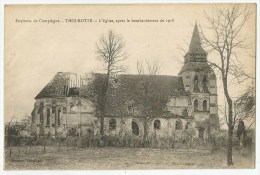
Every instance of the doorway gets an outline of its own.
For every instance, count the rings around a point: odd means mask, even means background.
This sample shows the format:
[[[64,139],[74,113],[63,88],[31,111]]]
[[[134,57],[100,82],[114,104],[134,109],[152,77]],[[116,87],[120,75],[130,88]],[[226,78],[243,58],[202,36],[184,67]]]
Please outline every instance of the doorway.
[[[198,137],[202,139],[203,139],[204,133],[204,128],[200,127],[202,128],[198,128]]]
[[[139,134],[139,128],[138,124],[134,121],[132,121],[132,134],[136,136],[140,135]]]

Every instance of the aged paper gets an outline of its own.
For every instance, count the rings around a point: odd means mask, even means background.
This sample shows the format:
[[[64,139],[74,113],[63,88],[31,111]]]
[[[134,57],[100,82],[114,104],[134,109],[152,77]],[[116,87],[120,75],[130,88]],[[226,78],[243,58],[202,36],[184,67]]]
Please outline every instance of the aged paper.
[[[4,166],[5,170],[43,170],[128,169],[188,169],[255,168],[255,104],[256,30],[256,4],[149,4],[133,5],[4,5],[4,121],[5,125]],[[232,156],[228,156],[232,147]],[[233,142],[230,146],[229,136]]]

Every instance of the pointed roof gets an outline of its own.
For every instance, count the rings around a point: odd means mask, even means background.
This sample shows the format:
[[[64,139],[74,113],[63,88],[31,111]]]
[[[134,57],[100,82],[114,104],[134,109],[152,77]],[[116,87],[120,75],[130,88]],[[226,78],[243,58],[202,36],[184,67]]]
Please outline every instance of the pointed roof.
[[[202,45],[199,33],[197,22],[196,21],[190,43],[189,49],[185,56],[184,55],[185,60],[184,64],[180,72],[179,73],[183,72],[184,71],[197,71],[203,69],[208,66],[207,59],[207,53],[202,47]]]
[[[190,44],[188,53],[186,54],[207,54],[207,52],[202,48],[201,44],[201,40],[199,34],[198,25],[197,27],[197,23],[196,21],[194,28]]]

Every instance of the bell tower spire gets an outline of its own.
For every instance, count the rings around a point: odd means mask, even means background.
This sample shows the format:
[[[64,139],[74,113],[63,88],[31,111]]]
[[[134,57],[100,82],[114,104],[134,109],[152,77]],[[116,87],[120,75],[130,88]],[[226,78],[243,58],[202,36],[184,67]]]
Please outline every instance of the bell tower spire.
[[[187,52],[184,57],[185,61],[183,66],[178,75],[182,78],[184,87],[186,92],[190,93],[190,100],[192,103],[194,111],[195,127],[198,129],[199,137],[203,137],[203,133],[208,134],[210,130],[218,130],[219,128],[218,108],[217,89],[217,83],[216,76],[214,72],[210,67],[207,60],[207,52],[202,48],[202,44],[201,39],[199,33],[197,21],[194,26],[193,32],[191,38],[189,48]]]
[[[207,52],[202,48],[201,41],[198,28],[197,22],[196,21],[194,28],[188,52],[187,53],[184,57],[185,59],[185,63],[188,62],[206,62],[207,60]]]
[[[185,71],[198,71],[204,69],[206,68],[204,67],[208,67],[207,56],[207,52],[202,48],[202,44],[201,39],[199,33],[197,21],[194,26],[194,27],[190,43],[188,51],[185,55],[184,58],[184,64],[182,68],[179,73],[180,74]]]
[[[190,44],[189,48],[189,52],[194,52],[198,51],[202,49],[201,44],[201,42],[198,29],[197,23],[196,21],[194,28]]]

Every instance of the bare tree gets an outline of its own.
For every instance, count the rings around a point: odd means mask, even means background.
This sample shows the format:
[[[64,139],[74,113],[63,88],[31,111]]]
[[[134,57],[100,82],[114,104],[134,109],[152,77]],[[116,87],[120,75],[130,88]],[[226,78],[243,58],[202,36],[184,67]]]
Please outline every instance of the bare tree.
[[[101,90],[98,96],[98,101],[99,105],[98,106],[100,121],[100,127],[101,143],[103,142],[104,134],[104,118],[106,110],[107,94],[109,86],[109,82],[112,76],[119,73],[124,72],[126,71],[126,67],[122,65],[122,62],[127,58],[124,50],[125,48],[125,44],[121,36],[117,35],[112,31],[108,31],[107,35],[103,35],[100,39],[98,44],[97,45],[97,59],[102,62],[104,63],[104,68],[106,73],[101,86]]]
[[[144,119],[144,128],[143,141],[145,147],[148,139],[147,136],[147,121],[151,114],[149,104],[152,104],[148,101],[150,101],[151,92],[155,85],[155,79],[157,74],[159,74],[159,69],[160,69],[159,65],[157,61],[150,62],[146,60],[145,63],[145,65],[143,62],[139,61],[137,63],[137,71],[140,76],[141,80],[140,79],[139,85],[141,88],[142,92],[140,95],[140,96],[142,99],[142,115]]]
[[[238,4],[234,4],[231,8],[221,9],[214,9],[211,15],[206,14],[206,18],[209,24],[208,30],[212,32],[215,35],[211,39],[205,35],[205,34],[200,27],[203,44],[209,52],[213,52],[217,54],[217,59],[213,62],[208,62],[211,66],[220,72],[220,76],[222,81],[225,98],[227,102],[228,108],[227,118],[228,132],[227,157],[227,162],[228,166],[233,165],[232,154],[233,141],[232,140],[236,117],[234,117],[233,110],[233,101],[230,95],[229,87],[231,78],[231,76],[235,77],[238,81],[245,75],[243,70],[238,64],[238,55],[237,53],[243,49],[246,49],[248,45],[245,43],[246,39],[241,37],[241,32],[243,28],[249,19],[252,12],[250,8],[246,7],[242,7]]]

